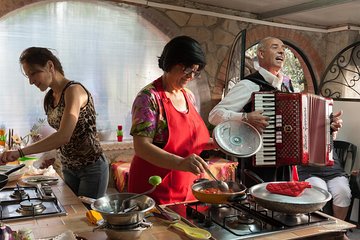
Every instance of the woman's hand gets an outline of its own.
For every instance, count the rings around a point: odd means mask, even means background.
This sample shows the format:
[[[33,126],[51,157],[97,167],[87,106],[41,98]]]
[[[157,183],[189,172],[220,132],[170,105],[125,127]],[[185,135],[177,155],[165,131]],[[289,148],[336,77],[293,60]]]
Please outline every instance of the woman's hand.
[[[1,154],[0,157],[0,165],[4,165],[8,162],[11,162],[16,160],[20,157],[20,153],[16,150],[9,150],[11,151],[6,151]]]
[[[254,111],[247,114],[247,122],[253,126],[261,133],[263,132],[263,131],[269,124],[268,122],[270,118],[267,116],[263,116],[262,113],[264,111],[257,110],[259,111]]]
[[[179,168],[183,171],[191,172],[197,175],[205,172],[205,168],[208,168],[208,164],[199,156],[195,154],[191,154],[182,160],[179,165]]]

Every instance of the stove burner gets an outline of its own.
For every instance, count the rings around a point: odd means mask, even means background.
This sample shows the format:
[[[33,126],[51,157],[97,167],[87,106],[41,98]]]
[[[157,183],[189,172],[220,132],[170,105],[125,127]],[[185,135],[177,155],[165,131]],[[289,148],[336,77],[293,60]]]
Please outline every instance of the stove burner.
[[[17,212],[24,214],[35,214],[33,215],[43,212],[46,208],[42,203],[40,200],[35,200],[35,199],[33,200],[27,200],[20,202],[20,206],[17,210]]]
[[[335,221],[322,215],[320,212],[316,212],[292,216],[286,215],[280,213],[265,209],[253,202],[246,200],[239,203],[225,204],[215,206],[206,204],[199,202],[181,204],[167,205],[168,209],[175,212],[192,224],[211,232],[214,239],[241,239],[264,236],[277,231],[283,231],[293,227],[297,227],[313,225],[328,224],[329,221]]]
[[[255,220],[248,215],[244,214],[239,214],[237,217],[237,222],[240,224],[250,224],[254,223]]]
[[[313,220],[310,214],[292,214],[278,213],[274,213],[272,217],[278,221],[282,223],[287,226],[296,226],[300,224],[307,223],[309,223],[317,220],[315,217]]]
[[[24,199],[28,197],[28,194],[26,193],[24,188],[22,187],[16,187],[13,192],[10,196],[11,198],[18,199]]]

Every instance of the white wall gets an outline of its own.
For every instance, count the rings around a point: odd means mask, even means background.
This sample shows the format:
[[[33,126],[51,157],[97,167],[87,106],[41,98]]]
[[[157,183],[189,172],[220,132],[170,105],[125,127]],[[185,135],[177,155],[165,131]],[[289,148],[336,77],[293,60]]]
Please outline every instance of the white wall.
[[[360,155],[359,151],[360,149],[360,126],[359,128],[360,114],[359,108],[360,106],[360,102],[340,101],[334,101],[334,106],[333,113],[343,109],[343,116],[342,114],[343,123],[343,127],[339,132],[337,136],[337,140],[342,140],[350,142],[358,146],[358,150],[354,168],[359,169],[360,167],[360,159],[359,161]]]
[[[333,112],[336,112],[340,110],[343,110],[342,118],[344,123],[342,128],[339,132],[337,138],[338,140],[342,140],[350,142],[358,146],[357,154],[354,166],[354,169],[360,169],[360,159],[359,161],[360,155],[359,151],[360,149],[360,129],[359,125],[360,115],[360,111],[358,110],[360,106],[360,102],[340,101],[334,101],[334,107]],[[351,220],[358,221],[358,215],[359,201],[355,199],[352,211]]]

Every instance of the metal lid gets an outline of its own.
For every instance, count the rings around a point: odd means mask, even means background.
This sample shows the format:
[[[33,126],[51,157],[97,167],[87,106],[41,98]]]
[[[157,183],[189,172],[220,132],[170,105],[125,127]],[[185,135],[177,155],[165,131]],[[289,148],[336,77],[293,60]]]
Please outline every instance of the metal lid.
[[[261,135],[253,126],[245,122],[235,121],[230,120],[221,123],[214,128],[213,133],[213,137],[216,143],[221,150],[227,154],[238,157],[248,157],[253,155],[258,152],[261,147],[262,143]]]

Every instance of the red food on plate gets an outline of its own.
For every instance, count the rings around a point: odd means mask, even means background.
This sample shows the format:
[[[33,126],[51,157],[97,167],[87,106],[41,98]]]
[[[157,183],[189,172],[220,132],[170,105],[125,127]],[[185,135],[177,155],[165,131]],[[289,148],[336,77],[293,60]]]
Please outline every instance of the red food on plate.
[[[266,189],[270,192],[272,193],[290,196],[294,196],[295,197],[299,196],[303,193],[306,188],[311,188],[311,186],[309,182],[301,181],[303,182],[292,181],[287,182],[271,183],[270,183],[266,185]]]

